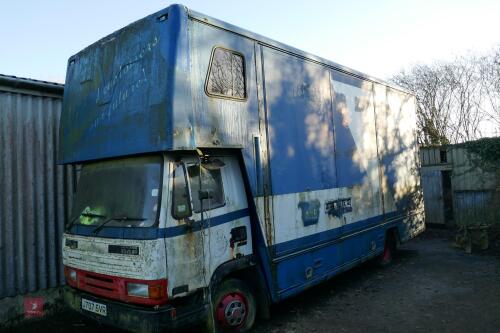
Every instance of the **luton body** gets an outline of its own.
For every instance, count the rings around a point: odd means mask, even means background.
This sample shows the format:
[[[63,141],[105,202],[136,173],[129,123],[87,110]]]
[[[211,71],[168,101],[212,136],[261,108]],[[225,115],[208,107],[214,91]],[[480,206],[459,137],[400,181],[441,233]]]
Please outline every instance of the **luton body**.
[[[350,69],[192,11],[176,4],[134,23],[98,41],[69,59],[61,120],[59,163],[78,165],[79,175],[71,216],[67,224],[62,243],[66,278],[65,299],[73,309],[104,323],[139,332],[153,332],[204,323],[218,331],[247,331],[258,317],[269,317],[269,306],[376,256],[387,264],[396,246],[423,231],[423,210],[419,181],[414,96],[399,88]]]

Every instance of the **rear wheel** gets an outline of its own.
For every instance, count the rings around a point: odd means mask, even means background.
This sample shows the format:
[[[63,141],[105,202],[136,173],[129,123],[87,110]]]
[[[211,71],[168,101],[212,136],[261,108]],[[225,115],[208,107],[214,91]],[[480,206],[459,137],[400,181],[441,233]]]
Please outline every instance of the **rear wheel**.
[[[387,266],[392,263],[393,260],[395,256],[397,248],[397,244],[396,239],[393,232],[388,232],[385,239],[384,248],[382,255],[379,257],[378,261],[379,265],[383,267]]]
[[[213,316],[213,325],[216,332],[246,332],[252,327],[255,321],[256,313],[256,303],[255,298],[249,287],[243,281],[236,279],[229,279],[222,282],[217,289],[212,300]],[[209,322],[212,320],[209,317]]]

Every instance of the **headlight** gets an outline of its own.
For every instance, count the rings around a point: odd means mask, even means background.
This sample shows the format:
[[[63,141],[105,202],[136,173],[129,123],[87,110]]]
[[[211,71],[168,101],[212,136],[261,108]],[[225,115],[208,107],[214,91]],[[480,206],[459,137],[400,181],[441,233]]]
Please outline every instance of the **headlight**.
[[[147,298],[149,297],[149,287],[147,284],[131,283],[127,283],[127,294],[130,296],[144,297]]]
[[[127,285],[127,295],[130,296],[147,298],[157,300],[166,299],[167,295],[166,292],[166,284],[156,282],[151,284],[151,282],[146,284],[140,283],[136,283],[128,282]]]
[[[65,266],[64,269],[64,273],[66,280],[67,283],[72,286],[76,286],[77,280],[77,271],[74,269]]]

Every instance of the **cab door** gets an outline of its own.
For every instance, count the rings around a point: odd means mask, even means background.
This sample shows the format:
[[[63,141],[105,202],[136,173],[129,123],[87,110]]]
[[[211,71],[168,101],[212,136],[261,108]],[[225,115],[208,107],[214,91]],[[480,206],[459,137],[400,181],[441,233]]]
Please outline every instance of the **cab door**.
[[[251,231],[247,200],[241,173],[237,159],[230,157],[214,157],[201,161],[197,158],[186,158],[172,164],[172,185],[171,217],[166,227],[168,268],[169,274],[169,289],[174,297],[207,285],[215,269],[225,262],[252,253]]]

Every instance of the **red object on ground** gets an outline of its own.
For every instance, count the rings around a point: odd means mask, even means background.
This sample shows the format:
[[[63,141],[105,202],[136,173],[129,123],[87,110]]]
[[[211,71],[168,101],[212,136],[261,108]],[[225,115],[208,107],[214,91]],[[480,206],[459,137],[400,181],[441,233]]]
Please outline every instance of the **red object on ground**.
[[[44,314],[44,298],[40,297],[25,297],[24,300],[24,314],[26,318],[37,317],[42,317]]]

